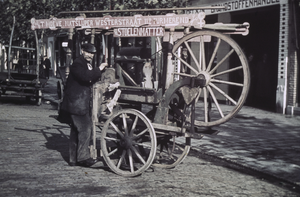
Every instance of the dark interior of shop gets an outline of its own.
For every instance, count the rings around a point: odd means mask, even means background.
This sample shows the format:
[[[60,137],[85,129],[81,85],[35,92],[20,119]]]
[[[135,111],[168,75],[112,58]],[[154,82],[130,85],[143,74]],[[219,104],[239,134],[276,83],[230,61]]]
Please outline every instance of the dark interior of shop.
[[[237,23],[250,22],[250,32],[247,36],[233,35],[232,38],[238,42],[238,43],[244,51],[248,59],[251,76],[251,85],[246,104],[247,105],[271,111],[276,111],[276,89],[277,85],[278,63],[279,37],[279,21],[280,17],[279,9],[279,5],[245,11],[232,12],[231,16],[231,23]]]
[[[250,22],[250,31],[247,36],[237,35],[230,35],[240,46],[244,51],[248,59],[251,75],[251,85],[245,106],[246,105],[271,111],[276,111],[276,91],[277,85],[278,63],[279,37],[280,9],[279,5],[233,12],[231,12],[231,23],[239,23]],[[206,18],[206,23],[215,23],[218,19],[217,15],[211,15]]]

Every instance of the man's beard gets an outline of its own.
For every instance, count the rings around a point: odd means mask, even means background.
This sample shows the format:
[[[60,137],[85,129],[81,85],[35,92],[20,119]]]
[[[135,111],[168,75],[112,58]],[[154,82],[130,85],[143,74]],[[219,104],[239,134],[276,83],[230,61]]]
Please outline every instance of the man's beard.
[[[88,57],[86,58],[85,59],[90,63],[92,63],[93,58]]]

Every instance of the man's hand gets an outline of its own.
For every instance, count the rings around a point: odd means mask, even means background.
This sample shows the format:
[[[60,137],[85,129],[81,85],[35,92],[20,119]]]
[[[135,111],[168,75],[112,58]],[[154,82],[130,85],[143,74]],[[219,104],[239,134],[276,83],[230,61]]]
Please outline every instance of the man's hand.
[[[102,71],[107,65],[108,67],[108,63],[102,63],[99,67],[99,69]]]
[[[117,82],[114,84],[109,84],[108,89],[108,91],[111,91],[119,87],[121,85],[119,84],[121,83]]]

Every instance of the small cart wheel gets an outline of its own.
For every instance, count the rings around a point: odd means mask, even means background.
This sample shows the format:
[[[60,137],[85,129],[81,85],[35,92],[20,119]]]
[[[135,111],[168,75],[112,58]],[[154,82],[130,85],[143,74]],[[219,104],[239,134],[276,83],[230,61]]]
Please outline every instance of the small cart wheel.
[[[184,112],[186,115],[186,123],[190,123],[197,127],[203,126],[208,127],[219,125],[228,121],[241,109],[246,99],[250,84],[250,75],[247,60],[242,50],[234,40],[227,36],[218,32],[212,31],[197,31],[186,36],[179,40],[174,46],[172,52],[178,60],[178,70],[174,72],[175,79],[179,80],[187,77],[191,79],[191,83],[189,86],[181,87],[179,91],[183,98],[186,105]]]
[[[103,155],[105,161],[112,171],[122,176],[130,177],[139,175],[150,167],[155,157],[156,149],[156,136],[155,131],[150,121],[144,114],[137,110],[131,109],[123,109],[116,113],[111,116],[105,123],[102,129],[101,138],[101,148]]]
[[[156,158],[153,164],[154,167],[156,167],[168,169],[173,168],[180,164],[185,158],[188,154],[190,150],[190,138],[178,137],[174,135],[157,135],[158,145]]]
[[[157,143],[158,145],[156,158],[152,166],[163,168],[170,169],[168,168],[173,168],[182,162],[188,154],[190,149],[190,138],[186,138],[177,133],[168,133],[161,134],[157,133]],[[183,119],[180,115],[180,111],[183,111],[184,104],[182,95],[176,93],[172,95],[169,105],[168,122],[172,125],[183,129],[182,125]]]

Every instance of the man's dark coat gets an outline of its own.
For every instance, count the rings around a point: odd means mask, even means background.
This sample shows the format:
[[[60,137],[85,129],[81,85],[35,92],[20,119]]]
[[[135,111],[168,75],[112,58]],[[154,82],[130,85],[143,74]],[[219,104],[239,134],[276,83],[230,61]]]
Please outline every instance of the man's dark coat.
[[[71,114],[78,115],[83,115],[89,112],[90,105],[92,93],[92,86],[101,76],[101,70],[97,67],[88,69],[88,63],[83,56],[81,56],[75,60],[72,66],[70,66],[70,72],[66,83],[66,87],[64,91],[64,97],[63,102],[61,108]]]

